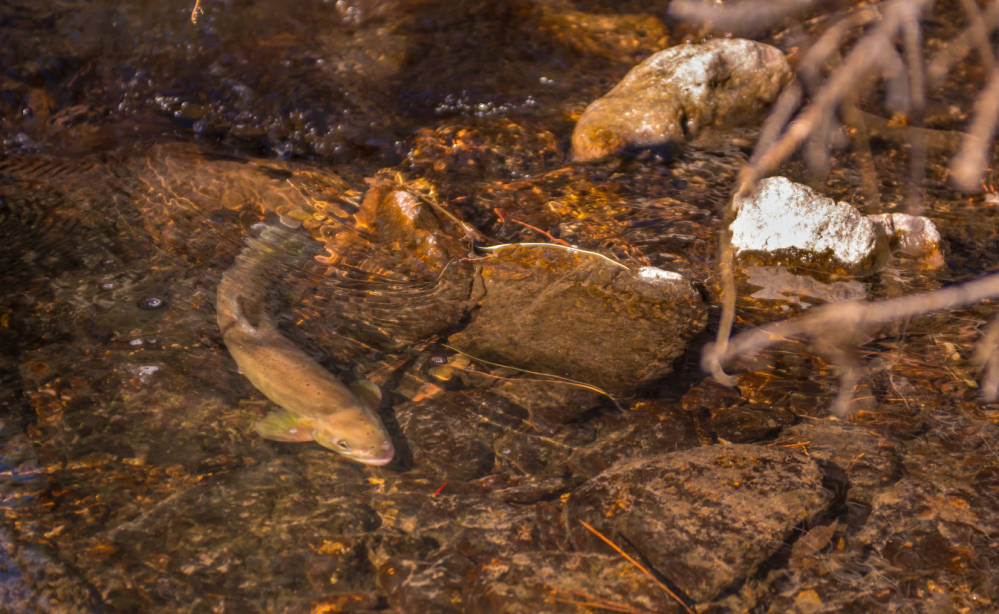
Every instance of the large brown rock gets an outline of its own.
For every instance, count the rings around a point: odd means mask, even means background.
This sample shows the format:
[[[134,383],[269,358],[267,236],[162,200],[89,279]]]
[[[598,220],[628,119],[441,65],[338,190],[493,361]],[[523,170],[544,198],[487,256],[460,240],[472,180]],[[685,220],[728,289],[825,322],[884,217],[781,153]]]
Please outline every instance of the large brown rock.
[[[798,525],[814,517],[826,509],[832,495],[822,487],[822,475],[814,461],[798,453],[755,445],[715,445],[628,461],[617,465],[600,474],[572,494],[566,514],[578,548],[606,548],[579,523],[584,520],[615,542],[633,545],[651,565],[695,601],[710,600],[756,570],[759,565],[778,550]]]
[[[609,92],[588,106],[575,127],[572,138],[572,155],[577,162],[598,159],[626,147],[650,147],[679,142],[713,124],[730,124],[757,114],[774,99],[792,75],[789,66],[781,51],[768,45],[744,39],[715,39],[702,44],[678,45],[656,53],[635,67]]]
[[[550,244],[512,244],[490,248],[490,256],[481,262],[482,296],[473,319],[466,328],[448,338],[451,346],[476,357],[522,369],[558,375],[614,392],[629,391],[669,374],[675,359],[684,351],[687,341],[706,326],[706,310],[700,295],[688,280],[677,274],[650,267],[630,267],[596,253]]]

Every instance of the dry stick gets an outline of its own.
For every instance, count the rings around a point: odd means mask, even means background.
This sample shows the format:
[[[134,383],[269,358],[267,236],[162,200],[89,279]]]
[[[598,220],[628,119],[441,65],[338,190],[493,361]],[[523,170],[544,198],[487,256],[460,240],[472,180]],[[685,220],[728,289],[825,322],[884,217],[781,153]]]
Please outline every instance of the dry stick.
[[[769,149],[778,139],[782,130],[799,107],[803,97],[804,91],[801,82],[796,80],[785,87],[774,104],[770,113],[764,122],[758,138],[756,147],[757,151],[764,151]]]
[[[763,132],[767,137],[765,149],[758,146],[749,164],[740,171],[735,194],[726,212],[725,225],[720,233],[719,258],[719,271],[722,310],[716,342],[721,352],[725,352],[735,317],[734,251],[730,244],[728,225],[734,217],[738,201],[751,193],[758,180],[785,160],[834,113],[834,109],[854,91],[857,83],[876,69],[885,67],[876,58],[888,58],[894,51],[893,40],[905,18],[916,19],[934,0],[895,0],[886,8],[880,23],[856,44],[815,97],[795,119],[787,124],[784,134],[771,142],[769,137],[779,130],[780,124],[768,118]],[[827,37],[820,37],[821,47],[815,55],[805,54],[809,61],[827,56],[837,47],[831,43],[839,40],[844,30],[835,29]],[[775,108],[774,116],[790,116],[791,103],[800,98],[801,94],[793,91],[785,97],[783,93]],[[712,363],[711,373],[718,382],[731,386],[735,381],[723,373],[720,363]],[[846,20],[850,23],[864,23],[872,17],[866,13],[852,15]]]
[[[718,266],[719,270],[721,311],[718,330],[715,344],[722,353],[726,352],[735,318],[736,298],[736,289],[734,271],[735,250],[731,243],[731,235],[730,226],[733,220],[735,207],[734,200],[726,208],[723,225],[719,233],[719,253]],[[730,387],[736,385],[736,380],[724,373],[719,363],[711,371],[715,380],[724,385]]]
[[[989,151],[993,144],[993,138],[999,118],[999,67],[991,73],[985,88],[979,95],[975,103],[975,115],[968,130],[969,136],[963,141],[961,149],[952,161],[950,167],[953,182],[960,190],[971,191],[978,189],[988,163]]]
[[[747,194],[759,179],[788,158],[839,104],[856,87],[857,83],[878,68],[884,68],[883,61],[894,52],[893,39],[905,18],[911,15],[919,15],[933,0],[894,0],[886,10],[882,21],[853,47],[841,64],[832,74],[810,104],[788,125],[785,134],[768,149],[754,156],[754,161],[740,172],[738,194]]]
[[[750,32],[762,30],[789,16],[802,12],[818,4],[820,0],[768,0],[764,2],[746,2],[721,5],[714,1],[700,0],[674,0],[669,7],[670,16],[679,21],[696,23],[709,26],[715,31]]]
[[[885,82],[885,97],[884,106],[888,109],[894,111],[906,111],[910,105],[909,98],[909,83],[907,67],[901,55],[892,46],[884,45],[885,56],[879,61],[882,68],[882,77]]]
[[[988,326],[977,346],[971,362],[980,368],[981,374],[981,386],[982,396],[987,402],[995,401],[999,395],[999,315]]]
[[[830,57],[838,52],[846,33],[864,25],[879,18],[881,13],[871,7],[865,7],[832,24],[803,54],[797,69],[797,80],[788,85],[781,93],[764,123],[755,148],[756,154],[752,162],[755,163],[761,153],[770,149],[799,106],[804,94],[804,85],[809,89],[816,87],[821,81],[821,69],[828,62]],[[824,151],[826,142],[825,134],[813,140],[811,149],[817,146]],[[810,154],[815,160],[823,160],[827,156],[824,152]],[[825,128],[812,132],[826,132]]]
[[[911,125],[922,127],[924,121],[925,99],[925,76],[922,51],[922,38],[918,15],[909,14],[902,24],[905,60],[908,67],[909,87],[909,117]],[[908,214],[919,215],[922,209],[922,191],[925,179],[927,156],[924,132],[915,130],[911,134],[909,164],[909,178],[906,197],[906,209]]]
[[[839,371],[839,387],[835,398],[830,408],[830,413],[838,417],[843,417],[847,415],[853,399],[853,391],[863,375],[863,369],[856,355],[855,347],[848,347],[842,339],[832,338],[821,344],[817,341],[817,345],[824,346],[819,352],[826,354]]]
[[[725,346],[708,343],[702,356],[702,368],[712,373],[722,372],[723,364],[737,357],[754,355],[763,349],[790,338],[804,335],[814,338],[829,338],[831,331],[860,331],[896,320],[963,307],[988,299],[999,297],[999,273],[945,288],[876,302],[852,301],[831,304],[815,308],[801,316],[764,325],[741,333],[731,338]]]
[[[954,64],[961,61],[969,53],[971,45],[970,41],[978,36],[975,31],[980,25],[986,38],[999,26],[999,1],[994,0],[986,12],[981,15],[981,24],[974,21],[960,34],[949,41],[930,62],[927,71],[929,82],[931,87],[938,85],[950,72]]]
[[[774,105],[762,128],[751,164],[755,164],[761,154],[771,149],[799,106],[804,94],[803,83],[806,85],[818,82],[821,69],[831,56],[839,51],[841,43],[847,32],[880,18],[880,12],[872,8],[865,8],[833,24],[804,52],[798,67],[798,80],[794,81],[783,90]]]
[[[983,66],[990,73],[995,67],[995,59],[988,39],[991,31],[995,26],[989,29],[982,11],[974,0],[960,0],[961,6],[966,15],[969,25],[967,30],[971,45],[975,47]],[[997,7],[994,1],[991,10]]]
[[[578,521],[587,529],[607,544],[661,588],[670,596],[680,604],[688,614],[695,614],[672,590],[660,581],[645,568],[599,531],[581,519]]]

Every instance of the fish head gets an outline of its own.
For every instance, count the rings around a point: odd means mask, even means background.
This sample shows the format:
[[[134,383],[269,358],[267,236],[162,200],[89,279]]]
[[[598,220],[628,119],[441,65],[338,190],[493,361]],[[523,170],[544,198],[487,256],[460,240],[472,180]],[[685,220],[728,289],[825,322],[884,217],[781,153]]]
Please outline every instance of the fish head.
[[[312,434],[317,443],[357,462],[373,465],[385,465],[394,458],[394,447],[391,440],[377,416],[370,415],[366,412],[357,412],[361,414],[348,423],[328,424],[319,421]]]

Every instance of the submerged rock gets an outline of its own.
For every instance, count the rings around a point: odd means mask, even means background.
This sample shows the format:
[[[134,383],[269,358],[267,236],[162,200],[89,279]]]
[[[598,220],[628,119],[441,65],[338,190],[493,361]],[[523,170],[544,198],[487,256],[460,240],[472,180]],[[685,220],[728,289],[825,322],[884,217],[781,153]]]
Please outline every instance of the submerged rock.
[[[891,586],[907,585],[934,597],[927,611],[994,611],[999,599],[999,587],[995,571],[999,558],[995,545],[996,528],[999,518],[995,505],[996,485],[995,451],[990,444],[975,444],[974,437],[981,436],[983,442],[994,441],[996,429],[989,426],[967,424],[975,435],[963,440],[968,451],[942,464],[923,456],[933,450],[934,444],[912,445],[905,458],[906,476],[874,495],[870,515],[855,538],[860,545],[874,551],[865,564],[877,571],[867,575]],[[892,597],[885,606],[902,610],[903,596],[884,591]]]
[[[583,520],[613,540],[633,545],[650,565],[695,601],[710,600],[752,573],[782,546],[799,524],[809,521],[826,509],[832,495],[822,487],[822,475],[814,461],[798,453],[761,446],[740,444],[710,446],[623,462],[598,475],[572,494],[566,515],[577,546],[583,550],[606,547],[580,525]]]
[[[651,267],[630,267],[597,253],[551,244],[511,244],[488,248],[489,256],[480,262],[482,297],[469,325],[449,338],[450,345],[472,356],[513,367],[556,375],[615,392],[629,391],[671,373],[673,361],[684,351],[687,341],[706,325],[706,310],[701,297],[690,282],[678,274]]]
[[[829,421],[805,422],[788,427],[781,433],[783,442],[790,446],[805,441],[809,456],[818,462],[824,463],[827,471],[841,474],[848,484],[846,496],[848,500],[869,503],[874,493],[899,479],[904,473],[902,466],[900,446],[896,442],[860,427]]]
[[[635,67],[609,92],[588,106],[575,127],[572,138],[572,157],[578,161],[595,160],[626,147],[660,146],[679,142],[713,124],[732,124],[755,114],[774,99],[791,75],[789,66],[781,51],[768,45],[744,39],[715,39],[702,44],[678,45],[654,54]]]

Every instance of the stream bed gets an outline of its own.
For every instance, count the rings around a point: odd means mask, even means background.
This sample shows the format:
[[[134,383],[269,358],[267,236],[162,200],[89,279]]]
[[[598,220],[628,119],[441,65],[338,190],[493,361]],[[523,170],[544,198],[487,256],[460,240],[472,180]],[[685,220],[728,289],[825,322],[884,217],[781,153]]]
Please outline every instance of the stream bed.
[[[384,0],[202,2],[197,24],[185,2],[17,1],[0,4],[0,361],[0,608],[10,612],[989,612],[999,607],[999,406],[982,402],[970,355],[997,308],[989,303],[898,323],[863,336],[857,354],[865,369],[849,418],[829,417],[838,386],[836,368],[803,343],[782,344],[738,369],[736,387],[724,388],[700,370],[700,352],[718,325],[717,245],[726,205],[760,127],[754,124],[718,129],[679,147],[630,150],[586,164],[570,161],[571,132],[583,109],[650,53],[705,35],[669,17],[668,2]],[[302,221],[302,237],[259,279],[262,307],[286,337],[342,381],[370,380],[382,390],[377,410],[396,452],[384,467],[357,463],[316,444],[266,441],[253,428],[274,407],[237,369],[216,322],[218,282],[256,232],[290,214]],[[926,271],[894,257],[879,270],[809,276],[810,295],[885,298],[973,279],[999,267],[999,209],[993,185],[965,195],[946,184],[946,154],[930,152],[921,212],[941,231],[946,267]],[[867,153],[835,152],[829,176],[817,179],[795,160],[780,171],[868,214],[904,210],[908,169],[903,148],[884,141]],[[761,267],[741,274],[737,330],[787,317],[823,300],[760,290]],[[982,69],[970,63],[927,103],[928,126],[962,129]],[[831,20],[834,10],[759,37],[788,54]],[[880,184],[876,203],[861,174],[873,162]],[[945,14],[929,35],[955,27]]]

